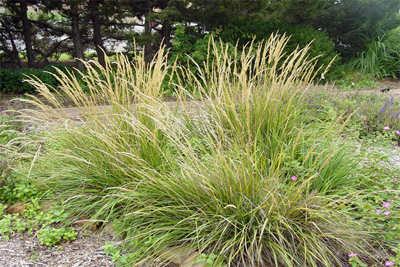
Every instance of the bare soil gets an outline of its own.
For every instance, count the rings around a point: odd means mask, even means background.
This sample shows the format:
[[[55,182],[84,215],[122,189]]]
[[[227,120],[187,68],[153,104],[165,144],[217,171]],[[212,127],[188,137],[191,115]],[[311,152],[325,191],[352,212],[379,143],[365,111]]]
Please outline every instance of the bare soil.
[[[40,267],[44,266],[55,267],[106,267],[115,266],[110,257],[105,254],[102,248],[106,242],[111,242],[113,238],[109,235],[105,234],[100,235],[96,232],[86,231],[79,227],[74,228],[79,232],[76,240],[61,243],[57,246],[53,247],[49,247],[40,244],[39,239],[33,236],[22,233],[15,234],[11,236],[9,241],[0,240],[0,266],[14,266],[23,267],[27,266]]]

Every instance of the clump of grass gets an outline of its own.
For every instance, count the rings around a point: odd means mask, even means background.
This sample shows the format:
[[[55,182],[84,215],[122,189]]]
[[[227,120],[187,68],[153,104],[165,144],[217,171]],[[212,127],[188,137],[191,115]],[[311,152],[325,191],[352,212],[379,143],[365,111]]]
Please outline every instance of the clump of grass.
[[[389,38],[385,35],[381,36],[383,37],[379,37],[374,41],[368,44],[365,50],[358,54],[357,58],[353,59],[349,64],[350,69],[356,69],[368,74],[372,74],[373,76],[378,78],[391,77],[395,78],[399,76],[399,70],[398,66],[400,62],[399,60],[400,56],[400,48],[397,41],[397,38],[393,39]]]
[[[232,265],[240,262],[248,266],[262,266],[268,264],[291,266],[341,266],[346,263],[348,252],[363,253],[369,237],[359,228],[350,228],[348,212],[343,206],[353,200],[349,191],[353,183],[356,159],[342,147],[333,147],[327,140],[338,131],[336,120],[327,125],[302,119],[308,112],[303,96],[311,81],[315,61],[307,57],[308,47],[294,51],[281,63],[282,52],[288,40],[285,36],[272,36],[269,40],[258,46],[249,45],[238,57],[229,57],[226,46],[218,47],[212,40],[209,45],[209,59],[202,65],[194,63],[198,70],[196,76],[188,69],[167,65],[167,56],[161,48],[152,64],[146,65],[142,57],[137,54],[135,63],[131,64],[122,54],[117,57],[118,66],[113,81],[107,78],[110,67],[97,66],[104,75],[87,64],[87,75],[82,74],[91,94],[84,93],[78,80],[60,73],[61,90],[81,108],[83,124],[68,123],[60,112],[33,99],[41,111],[25,111],[22,115],[37,120],[57,119],[66,122],[50,137],[53,147],[37,158],[47,167],[32,170],[30,177],[42,188],[49,188],[55,193],[52,197],[65,200],[63,204],[78,216],[90,215],[93,219],[107,221],[116,220],[130,252],[128,258],[131,263],[138,264],[157,258],[168,258],[167,248],[172,246],[193,249],[202,253],[218,255],[216,261]],[[178,71],[186,82],[176,84],[177,102],[172,106],[162,101],[162,84],[166,74]],[[41,81],[31,80],[39,92],[56,107],[60,106],[53,94]],[[112,106],[106,113],[95,106],[100,102]],[[185,83],[197,90],[191,94],[184,88]]]

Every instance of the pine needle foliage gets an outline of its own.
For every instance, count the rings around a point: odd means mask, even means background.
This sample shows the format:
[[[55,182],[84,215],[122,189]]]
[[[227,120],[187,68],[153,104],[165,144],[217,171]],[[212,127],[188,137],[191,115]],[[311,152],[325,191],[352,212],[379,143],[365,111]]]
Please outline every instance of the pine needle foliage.
[[[189,248],[202,253],[219,255],[216,261],[222,261],[230,267],[241,262],[246,266],[340,266],[346,263],[347,252],[362,251],[368,237],[358,228],[351,228],[347,209],[342,206],[352,200],[347,190],[352,186],[356,160],[340,146],[331,146],[327,140],[337,132],[337,125],[307,127],[304,93],[310,85],[315,60],[307,57],[308,47],[294,51],[282,61],[282,52],[288,40],[285,36],[272,35],[270,39],[257,46],[250,44],[240,52],[228,53],[228,47],[210,40],[207,62],[192,63],[198,68],[196,74],[182,67],[167,64],[167,54],[161,48],[152,64],[146,65],[140,54],[132,64],[122,55],[117,55],[117,70],[86,64],[87,74],[81,73],[89,88],[89,94],[83,91],[78,80],[59,72],[60,90],[71,98],[81,110],[81,122],[69,121],[60,110],[45,105],[36,99],[32,100],[40,110],[25,111],[20,116],[38,120],[62,122],[45,142],[51,142],[52,147],[40,155],[38,166],[32,170],[31,178],[42,188],[50,188],[54,193],[51,198],[61,199],[78,216],[89,216],[93,219],[116,223],[126,241],[130,264],[136,265],[159,258],[169,259],[167,247]],[[162,83],[168,72],[172,76],[179,71],[176,87],[177,101],[173,104],[162,101]],[[40,81],[32,79],[31,84],[56,107],[61,107],[53,93]],[[106,104],[111,107],[107,110],[98,106]],[[196,90],[190,92],[186,89],[188,85]]]

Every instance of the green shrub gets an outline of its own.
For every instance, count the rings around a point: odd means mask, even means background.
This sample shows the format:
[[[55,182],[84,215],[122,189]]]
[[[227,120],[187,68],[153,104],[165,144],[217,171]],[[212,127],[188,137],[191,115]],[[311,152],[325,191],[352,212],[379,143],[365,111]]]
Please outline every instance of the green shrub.
[[[42,69],[44,70],[38,69],[0,69],[0,91],[3,92],[15,94],[23,94],[27,93],[31,94],[35,93],[35,87],[28,83],[24,81],[31,77],[36,77],[43,82],[47,84],[51,87],[55,89],[60,85],[56,78],[51,74],[56,74],[54,67],[56,67],[63,72],[67,73],[69,72],[77,75],[76,71],[70,67],[64,66],[59,64],[54,66],[50,65]]]
[[[400,46],[398,41],[400,37],[399,30],[395,29],[369,43],[364,51],[360,52],[356,58],[349,62],[349,67],[366,73],[371,74],[378,78],[391,77],[396,78],[400,78]]]
[[[275,23],[271,21],[254,21],[248,19],[244,20],[233,20],[219,31],[217,36],[221,38],[223,42],[228,42],[232,44],[238,43],[240,48],[241,47],[250,42],[255,38],[255,43],[269,38],[272,33],[286,33],[286,35],[290,37],[284,51],[288,55],[298,47],[304,47],[312,42],[307,55],[311,58],[321,56],[318,60],[316,69],[323,65],[326,67],[337,55],[334,49],[334,44],[330,39],[328,35],[325,31],[317,30],[309,25],[292,25],[286,22]],[[339,63],[340,59],[338,56],[332,66],[330,71],[326,77],[328,79],[333,79],[340,75]]]

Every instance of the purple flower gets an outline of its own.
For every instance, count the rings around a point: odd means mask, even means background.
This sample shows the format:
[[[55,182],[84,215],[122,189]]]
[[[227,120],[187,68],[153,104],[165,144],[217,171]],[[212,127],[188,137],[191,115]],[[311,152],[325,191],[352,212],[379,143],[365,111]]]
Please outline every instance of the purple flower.
[[[381,110],[381,113],[384,113],[385,112],[385,108],[384,106]]]
[[[390,266],[394,265],[394,262],[392,261],[387,261],[386,263],[385,261],[385,266]]]
[[[388,211],[384,212],[384,215],[390,215],[391,213],[391,211]]]
[[[383,212],[381,209],[377,209],[376,212],[377,213],[379,214]]]
[[[386,130],[390,130],[390,127],[388,126],[386,126],[382,129]]]
[[[347,255],[351,258],[352,257],[357,257],[357,254],[355,252],[354,254],[351,254]]]
[[[297,177],[295,176],[291,176],[291,180],[293,181],[297,180]]]
[[[10,112],[6,112],[7,115],[11,115],[11,113]]]
[[[389,208],[391,204],[388,202],[384,203],[381,205],[384,207]]]
[[[397,113],[396,114],[395,118],[399,118],[398,117],[400,113],[399,112]]]

